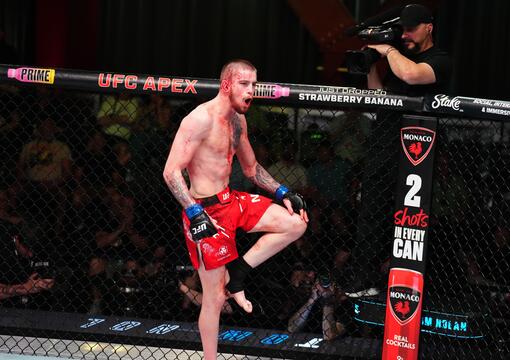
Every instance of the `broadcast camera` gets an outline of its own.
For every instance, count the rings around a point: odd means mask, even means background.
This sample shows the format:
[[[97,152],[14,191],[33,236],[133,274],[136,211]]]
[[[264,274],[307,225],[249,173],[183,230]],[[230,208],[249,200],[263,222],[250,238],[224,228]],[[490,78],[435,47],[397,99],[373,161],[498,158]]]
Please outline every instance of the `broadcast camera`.
[[[401,13],[404,7],[402,6],[396,6],[374,16],[346,30],[344,34],[347,36],[356,36],[365,41],[375,44],[379,44],[383,43],[390,44],[397,48],[400,48],[400,41],[403,30],[399,23]],[[345,55],[345,61],[349,74],[368,74],[372,64],[379,60],[380,55],[376,50],[369,48],[361,50],[355,50],[347,51]]]
[[[403,32],[402,28],[398,22],[399,18],[397,18],[378,26],[370,26],[359,31],[356,35],[360,38],[371,43],[382,44],[390,44],[397,48],[400,48],[400,40]],[[376,50],[369,48],[361,50],[350,50],[346,52],[345,57],[346,65],[349,73],[354,74],[367,74],[370,70],[371,65],[380,59],[380,55]]]

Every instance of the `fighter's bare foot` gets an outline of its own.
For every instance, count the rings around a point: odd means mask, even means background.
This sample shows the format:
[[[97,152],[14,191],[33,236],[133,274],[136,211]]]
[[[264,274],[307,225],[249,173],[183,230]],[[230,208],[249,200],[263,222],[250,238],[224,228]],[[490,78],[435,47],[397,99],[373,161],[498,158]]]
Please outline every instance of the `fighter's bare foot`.
[[[252,303],[248,300],[246,299],[244,291],[240,291],[233,294],[230,294],[231,298],[232,296],[236,302],[242,309],[248,313],[250,313],[253,311],[253,307]]]
[[[226,292],[228,297],[234,298],[236,302],[242,309],[248,313],[252,313],[253,309],[253,305],[250,301],[246,299],[244,290],[243,281],[248,272],[251,268],[244,260],[242,257],[236,259],[227,265],[228,271],[225,272],[225,285]],[[232,275],[235,277],[232,280]],[[234,282],[235,284],[231,283]]]

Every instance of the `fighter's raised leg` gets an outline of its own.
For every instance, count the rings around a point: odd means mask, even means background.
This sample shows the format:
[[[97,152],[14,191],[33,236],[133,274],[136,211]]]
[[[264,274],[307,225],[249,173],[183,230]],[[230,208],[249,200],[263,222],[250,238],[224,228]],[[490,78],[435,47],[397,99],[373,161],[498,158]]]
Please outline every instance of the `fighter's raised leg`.
[[[244,280],[250,269],[259,265],[286,247],[291,243],[301,237],[306,230],[307,224],[297,213],[289,214],[288,210],[277,204],[272,204],[266,211],[255,226],[248,232],[265,232],[241,259],[235,260],[233,265],[228,266],[231,279],[227,285],[227,288],[232,296],[241,307],[249,312],[246,308],[249,302],[246,298],[244,292]],[[249,307],[251,309],[251,302]]]
[[[273,203],[267,210],[259,221],[249,232],[265,232],[253,246],[248,251],[243,257],[248,264],[252,267],[256,267],[266,260],[274,255],[302,236],[306,230],[307,226],[306,222],[296,213],[291,215],[284,207]]]

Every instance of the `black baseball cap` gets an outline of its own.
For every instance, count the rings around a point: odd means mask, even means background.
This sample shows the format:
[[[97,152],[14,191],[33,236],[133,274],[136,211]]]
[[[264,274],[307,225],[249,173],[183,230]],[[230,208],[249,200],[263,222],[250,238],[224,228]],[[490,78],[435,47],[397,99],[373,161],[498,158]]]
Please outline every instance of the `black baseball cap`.
[[[407,27],[414,27],[422,23],[433,23],[433,18],[432,14],[430,10],[424,6],[419,4],[410,4],[405,6],[401,13],[399,22],[402,26]]]

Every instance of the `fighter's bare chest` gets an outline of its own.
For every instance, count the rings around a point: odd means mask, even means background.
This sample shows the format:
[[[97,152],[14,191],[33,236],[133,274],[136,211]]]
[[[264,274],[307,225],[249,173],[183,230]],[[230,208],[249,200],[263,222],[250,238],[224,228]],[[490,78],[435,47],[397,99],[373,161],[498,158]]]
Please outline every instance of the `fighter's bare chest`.
[[[217,122],[212,128],[207,140],[208,145],[218,152],[234,152],[238,148],[241,137],[242,132],[242,128],[239,119],[232,119],[228,121]]]

